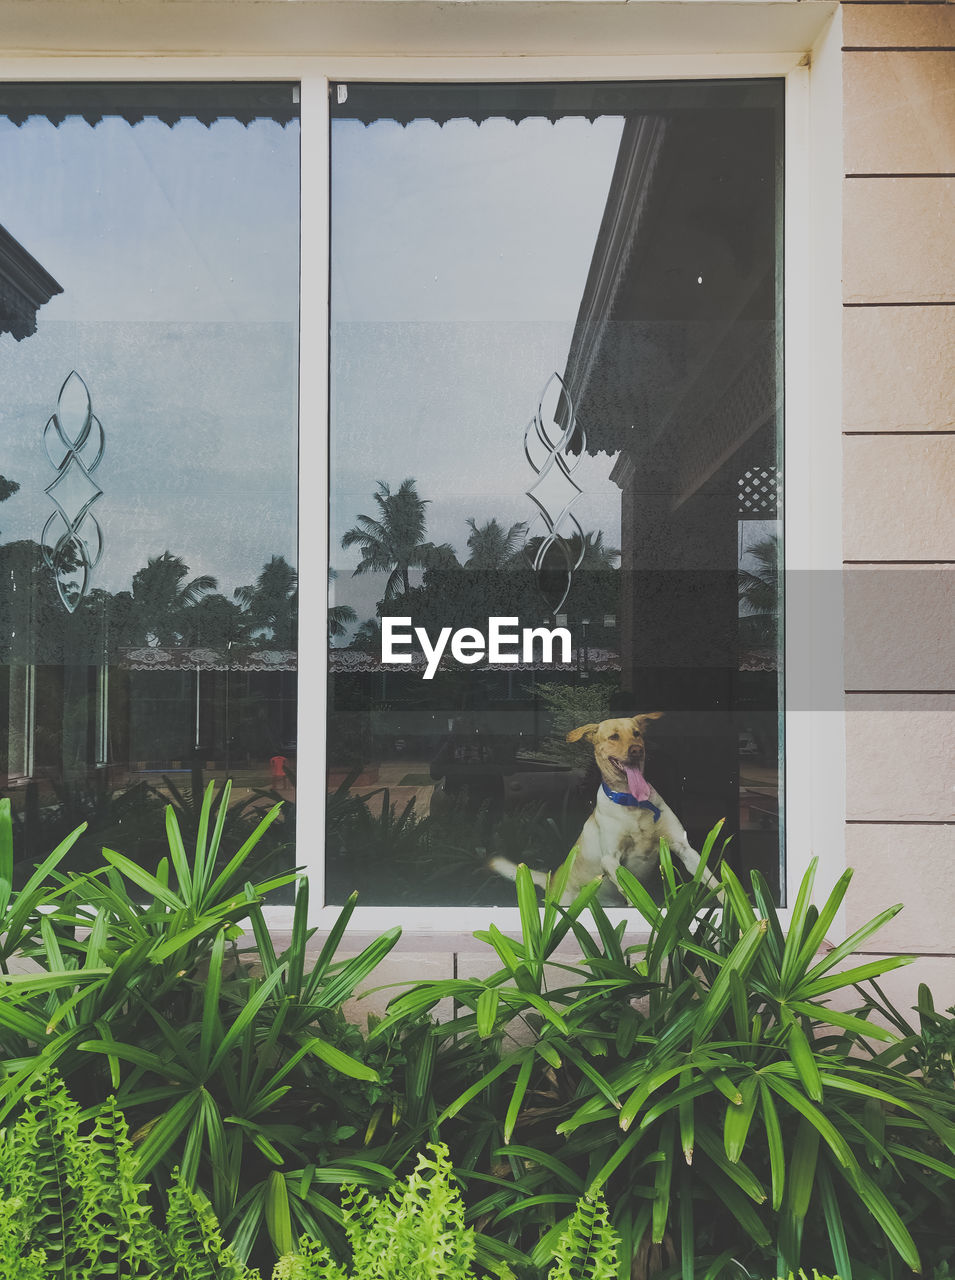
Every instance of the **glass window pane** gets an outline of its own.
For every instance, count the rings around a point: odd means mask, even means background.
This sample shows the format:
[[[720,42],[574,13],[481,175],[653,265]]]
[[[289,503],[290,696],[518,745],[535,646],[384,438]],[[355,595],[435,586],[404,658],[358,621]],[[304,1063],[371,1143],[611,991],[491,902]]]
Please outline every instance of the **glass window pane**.
[[[365,904],[513,904],[507,861],[555,868],[588,825],[581,858],[623,860],[654,888],[659,837],[672,821],[696,849],[719,818],[732,838],[727,855],[739,869],[760,867],[778,895],[783,857],[780,583],[782,81],[518,85],[337,85],[331,93],[332,268],[328,891],[334,903],[357,887]],[[540,627],[555,633],[552,654],[538,641],[491,645],[495,617],[517,638]],[[614,748],[602,724],[620,720]]]
[[[188,827],[207,781],[233,778],[234,836],[243,831],[274,792],[289,802],[268,851],[284,866],[292,861],[296,727],[296,542],[299,140],[297,91],[289,84],[6,85],[0,93],[0,164],[4,194],[0,240],[0,357],[5,377],[0,429],[5,444],[0,495],[0,700],[6,703],[8,731],[0,743],[0,778],[14,802],[17,858],[25,865],[83,819],[90,831],[74,852],[77,865],[97,864],[103,843],[148,861],[164,846],[162,806],[172,799]]]

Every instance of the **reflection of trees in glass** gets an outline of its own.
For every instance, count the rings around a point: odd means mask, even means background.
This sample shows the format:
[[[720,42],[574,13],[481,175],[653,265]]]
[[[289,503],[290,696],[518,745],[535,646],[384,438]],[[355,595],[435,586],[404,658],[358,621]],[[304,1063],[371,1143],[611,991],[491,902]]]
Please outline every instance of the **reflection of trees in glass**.
[[[452,545],[427,542],[427,499],[420,497],[415,479],[406,479],[395,492],[386,481],[379,481],[373,497],[381,518],[361,514],[342,538],[342,547],[360,546],[362,558],[352,576],[374,571],[389,574],[385,590],[377,608],[377,616],[412,616],[415,625],[431,628],[471,626],[482,629],[490,616],[516,616],[527,623],[542,624],[553,616],[531,562],[542,538],[531,539],[525,553],[526,522],[507,525],[493,516],[479,524],[475,516],[466,518],[468,558],[462,563]],[[618,612],[620,550],[605,543],[602,530],[590,530],[569,540],[571,561],[580,560],[564,609],[571,626],[581,622],[594,623],[593,641],[613,646],[612,623],[604,627],[602,619]],[[380,624],[371,619],[359,628],[349,647],[372,653],[380,653]],[[329,639],[341,636],[355,615],[339,604],[329,610]],[[411,586],[409,569],[423,569],[419,585]],[[567,566],[560,552],[564,575]]]
[[[334,639],[340,638],[345,634],[347,627],[357,620],[357,614],[351,606],[345,605],[330,605],[328,611],[328,634],[329,644]],[[337,578],[337,572],[329,566],[328,575],[329,585]]]
[[[0,503],[4,502],[12,496],[19,490],[20,486],[18,482],[11,480],[0,474]]]
[[[586,531],[582,537],[576,533],[566,540],[571,564],[575,564],[583,551],[577,573],[591,571],[603,571],[615,569],[621,553],[619,549],[605,545],[603,531]],[[529,540],[527,549],[529,560],[534,560],[540,547],[544,540],[542,535]],[[564,564],[563,554],[559,552],[560,564]]]
[[[366,619],[358,628],[349,647],[359,651],[376,655],[381,655],[381,626],[379,621],[375,619]]]
[[[472,553],[465,563],[468,569],[504,570],[513,567],[516,557],[520,554],[527,528],[526,522],[514,523],[507,530],[494,517],[479,527],[472,516],[466,522],[471,532],[466,542]]]
[[[758,645],[773,645],[776,641],[779,606],[779,569],[780,543],[778,534],[771,534],[748,549],[747,554],[755,562],[753,569],[739,569],[738,574],[738,591],[741,639],[746,643]]]
[[[379,518],[358,514],[355,526],[344,534],[341,545],[345,549],[358,545],[363,557],[352,575],[373,571],[389,573],[384,599],[393,600],[400,594],[407,595],[410,589],[409,569],[424,567],[428,553],[428,545],[425,541],[427,500],[419,497],[415,479],[407,478],[393,494],[388,483],[379,480],[373,499],[378,506]]]
[[[159,556],[149,557],[145,566],[134,574],[132,584],[132,611],[137,629],[143,632],[146,639],[159,644],[176,644],[182,642],[186,625],[185,612],[200,601],[205,594],[215,590],[218,584],[216,579],[210,575],[200,575],[190,580],[188,576],[190,569],[181,557],[166,550]]]
[[[204,595],[193,607],[184,610],[181,619],[183,626],[183,640],[185,644],[221,649],[233,645],[247,644],[251,638],[253,625],[248,615],[240,606],[219,593]]]
[[[415,479],[408,478],[394,492],[387,481],[378,481],[373,498],[378,507],[378,519],[361,513],[342,539],[342,548],[359,547],[363,555],[352,576],[374,571],[389,574],[377,616],[412,615],[417,626],[484,626],[489,615],[514,616],[543,623],[551,611],[530,564],[543,539],[531,539],[524,551],[527,524],[519,521],[507,526],[494,516],[479,524],[475,516],[466,518],[468,557],[462,565],[452,545],[427,542],[427,499],[420,497]],[[571,563],[581,558],[564,611],[572,622],[617,613],[619,549],[606,544],[601,530],[592,530],[568,539]],[[380,629],[364,623],[351,646],[374,653]],[[342,635],[354,616],[341,615],[345,605],[329,609],[329,639]],[[424,569],[420,585],[411,586],[409,569]],[[559,553],[564,574],[566,569],[563,553]]]
[[[298,605],[298,586],[297,573],[284,557],[273,555],[257,577],[254,584],[237,587],[234,593],[236,600],[246,609],[253,628],[266,633],[276,649],[292,649],[296,646]]]
[[[95,587],[71,616],[65,612],[38,542],[24,540],[0,545],[0,616],[10,625],[0,630],[0,661],[17,660],[49,664],[72,663],[101,664],[122,648],[146,646],[196,646],[224,652],[231,647],[294,649],[297,612],[297,574],[283,557],[273,555],[251,587],[241,588],[242,602],[233,601],[215,591],[216,579],[209,575],[192,576],[184,559],[168,551],[151,558],[134,574],[132,589],[114,593]]]

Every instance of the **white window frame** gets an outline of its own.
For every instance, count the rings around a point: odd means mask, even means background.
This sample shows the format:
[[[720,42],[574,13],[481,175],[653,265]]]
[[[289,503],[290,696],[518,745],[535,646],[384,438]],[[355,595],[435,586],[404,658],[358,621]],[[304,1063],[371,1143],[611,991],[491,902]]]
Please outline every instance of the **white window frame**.
[[[786,886],[790,902],[811,855],[820,857],[819,891],[824,892],[844,869],[845,777],[841,597],[841,296],[841,141],[840,20],[837,14],[813,51],[552,57],[17,57],[0,59],[2,80],[287,80],[302,85],[299,578],[300,598],[297,831],[298,863],[310,877],[313,924],[325,929],[336,919],[341,907],[323,905],[324,869],[328,523],[326,504],[315,502],[316,493],[328,494],[328,395],[329,85],[338,81],[502,81],[703,79],[777,77],[786,79],[785,270],[785,540],[787,577],[797,570],[804,587],[786,597]],[[400,923],[405,950],[465,950],[470,932],[486,926],[491,915],[502,930],[520,932],[517,908],[394,908],[358,906],[348,935],[352,945]],[[291,925],[291,907],[269,907],[265,916],[279,938]],[[611,918],[633,923],[633,913],[610,911]],[[843,924],[837,919],[830,936],[842,936]]]

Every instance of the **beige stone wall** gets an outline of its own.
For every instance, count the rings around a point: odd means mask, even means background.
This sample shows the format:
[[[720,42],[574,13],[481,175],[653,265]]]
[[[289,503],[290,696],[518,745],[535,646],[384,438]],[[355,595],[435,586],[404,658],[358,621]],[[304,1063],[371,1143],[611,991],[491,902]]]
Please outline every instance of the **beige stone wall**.
[[[846,568],[847,864],[857,869],[847,907],[850,930],[893,902],[904,902],[905,910],[871,942],[885,952],[916,952],[922,957],[913,967],[896,972],[886,984],[904,1007],[913,1001],[916,982],[926,980],[944,1003],[955,1003],[955,4],[846,3],[843,7],[844,136],[843,363],[844,553]]]

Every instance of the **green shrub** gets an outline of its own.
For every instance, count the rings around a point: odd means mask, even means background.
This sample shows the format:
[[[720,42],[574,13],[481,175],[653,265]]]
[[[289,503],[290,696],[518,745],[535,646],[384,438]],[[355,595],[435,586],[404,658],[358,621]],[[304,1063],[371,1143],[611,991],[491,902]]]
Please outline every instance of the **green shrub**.
[[[849,871],[818,910],[810,902],[815,867],[806,874],[792,910],[787,936],[763,878],[754,872],[751,899],[728,866],[722,867],[722,902],[702,883],[702,872],[680,884],[665,846],[661,858],[663,905],[623,869],[619,886],[649,927],[649,941],[628,950],[596,899],[597,880],[566,908],[558,906],[567,871],[556,877],[541,908],[526,870],[516,877],[523,938],[515,943],[493,926],[476,935],[495,949],[501,968],[487,979],[426,982],[393,1000],[381,1034],[450,997],[460,1013],[433,1033],[441,1048],[484,1050],[484,1069],[447,1099],[438,1120],[460,1167],[471,1169],[472,1215],[488,1222],[484,1229],[519,1244],[550,1225],[546,1243],[581,1194],[605,1190],[624,1256],[640,1267],[688,1279],[740,1275],[740,1261],[756,1274],[798,1267],[805,1254],[833,1265],[843,1279],[898,1276],[921,1265],[914,1236],[927,1215],[944,1214],[955,1175],[955,1100],[952,1093],[872,1055],[869,1040],[897,1040],[862,1012],[846,1013],[830,1007],[832,997],[907,961],[906,957],[875,958],[844,971],[840,967],[898,908],[888,910],[820,958],[820,948],[846,893]],[[561,963],[555,949],[572,931],[582,951],[582,962]],[[439,1054],[434,1074],[439,1094],[448,1087]],[[581,925],[589,911],[594,933]]]
[[[135,1156],[123,1115],[111,1097],[94,1121],[85,1121],[60,1079],[51,1073],[32,1088],[18,1121],[0,1137],[0,1276],[8,1280],[259,1280],[259,1273],[248,1268],[225,1242],[209,1201],[174,1176],[163,1230],[157,1229],[146,1197],[147,1185],[137,1180]],[[419,1156],[413,1173],[377,1198],[357,1186],[346,1187],[342,1211],[351,1257],[350,1266],[340,1265],[323,1242],[306,1236],[274,1265],[271,1280],[475,1280],[480,1277],[514,1280],[512,1269],[502,1259],[478,1262],[478,1236],[464,1221],[464,1207],[453,1177],[447,1148],[438,1143]],[[616,1280],[616,1240],[602,1198],[581,1201],[558,1242],[549,1280]]]
[[[0,1138],[0,1256],[3,1280],[228,1280],[258,1280],[224,1246],[207,1204],[176,1180],[173,1184],[165,1232],[156,1229],[146,1197],[148,1186],[136,1179],[136,1160],[124,1118],[111,1098],[92,1124],[82,1124],[79,1109],[60,1080],[51,1073],[32,1088],[19,1120]]]
[[[102,851],[107,867],[92,873],[60,875],[55,871],[78,831],[48,858],[20,891],[14,891],[9,801],[0,804],[0,1054],[8,1066],[0,1082],[0,1119],[16,1112],[53,1067],[61,1074],[80,1106],[95,1112],[112,1093],[135,1134],[135,1176],[168,1189],[175,1166],[184,1186],[205,1192],[241,1258],[255,1256],[269,1262],[304,1230],[336,1241],[338,1209],[322,1191],[346,1181],[386,1186],[394,1175],[363,1148],[370,1116],[394,1114],[389,1078],[398,1049],[384,1039],[371,1049],[343,1017],[341,1006],[398,940],[394,928],[344,964],[334,957],[356,902],[347,903],[314,964],[306,964],[308,886],[292,872],[254,880],[258,842],[279,813],[275,805],[235,851],[226,852],[222,842],[229,812],[228,783],[213,813],[213,787],[207,788],[196,823],[195,845],[187,852],[174,808],[166,809],[167,856],[151,871],[111,849]],[[276,956],[261,908],[271,891],[299,880],[289,948]],[[236,948],[242,924],[250,924],[256,941],[256,970]],[[7,960],[18,951],[38,966],[31,974],[8,974]],[[410,1135],[395,1160],[416,1143]],[[271,1235],[274,1249],[256,1247]]]
[[[477,1275],[478,1240],[472,1228],[465,1226],[463,1201],[454,1182],[447,1148],[442,1144],[432,1144],[429,1155],[420,1154],[414,1172],[379,1198],[358,1189],[346,1194],[343,1210],[352,1258],[350,1267],[339,1266],[324,1247],[303,1239],[296,1254],[284,1256],[277,1265],[272,1280],[408,1280],[412,1277],[425,1277],[429,1280],[470,1280]],[[555,1262],[547,1280],[615,1280],[618,1274],[617,1237],[610,1224],[606,1203],[599,1197],[581,1199],[557,1240]],[[501,1280],[514,1280],[507,1262],[482,1262],[482,1276],[486,1267]]]

